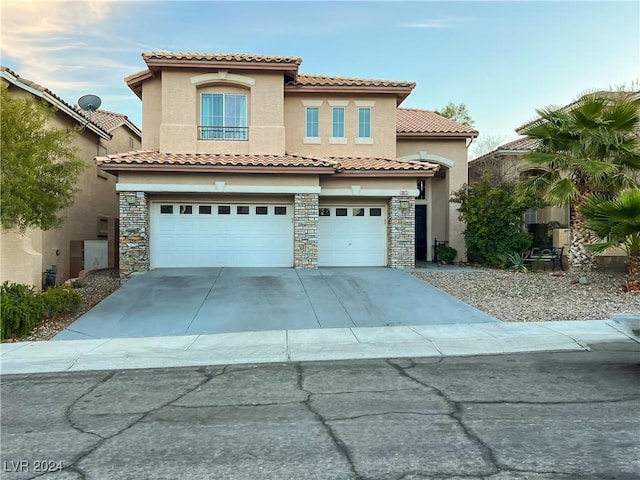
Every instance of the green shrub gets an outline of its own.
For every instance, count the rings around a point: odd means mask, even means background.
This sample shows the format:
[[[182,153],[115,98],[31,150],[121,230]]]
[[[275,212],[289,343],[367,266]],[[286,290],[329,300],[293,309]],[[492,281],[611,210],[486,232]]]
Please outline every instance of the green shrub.
[[[506,257],[514,252],[524,252],[531,246],[532,238],[523,228],[523,213],[530,208],[538,208],[543,205],[540,199],[532,196],[520,200],[516,195],[514,184],[504,182],[493,186],[486,175],[480,181],[465,185],[453,194],[450,202],[460,204],[459,210],[459,219],[467,225],[464,235],[470,261],[504,268],[508,261]]]
[[[42,294],[46,309],[46,315],[50,317],[67,313],[72,313],[81,305],[81,297],[72,287],[65,285],[55,287],[50,288]]]
[[[437,253],[438,258],[444,263],[448,263],[446,264],[452,263],[455,258],[457,254],[457,250],[455,248],[448,246],[442,246],[438,248]]]
[[[44,299],[29,286],[6,282],[0,288],[0,339],[19,337],[25,336],[31,332],[34,327],[42,321],[45,315],[46,311]]]

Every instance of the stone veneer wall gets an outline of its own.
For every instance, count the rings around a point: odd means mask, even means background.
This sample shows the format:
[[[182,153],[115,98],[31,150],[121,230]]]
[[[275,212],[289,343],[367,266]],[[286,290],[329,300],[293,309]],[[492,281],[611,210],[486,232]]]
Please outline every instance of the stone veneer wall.
[[[389,201],[389,215],[387,224],[388,242],[388,266],[394,268],[415,268],[415,198],[408,196],[399,196],[397,197],[391,197]],[[405,201],[409,203],[409,208],[400,208],[401,201]]]
[[[319,194],[295,194],[294,199],[294,267],[299,268],[307,268],[316,269],[318,261],[318,224]]]
[[[119,239],[120,249],[120,272],[122,277],[127,278],[136,273],[149,271],[149,206],[147,194],[143,192],[120,192],[119,198],[120,210],[120,235]]]

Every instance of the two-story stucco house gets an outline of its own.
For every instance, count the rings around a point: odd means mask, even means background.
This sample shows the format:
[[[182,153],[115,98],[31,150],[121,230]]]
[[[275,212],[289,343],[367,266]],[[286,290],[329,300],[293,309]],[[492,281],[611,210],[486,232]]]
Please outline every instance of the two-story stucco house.
[[[455,207],[448,205],[449,193],[467,181],[467,146],[478,133],[429,111],[398,108],[415,86],[413,82],[347,78],[299,73],[301,58],[240,54],[143,53],[148,68],[124,79],[142,101],[143,119],[142,151],[98,157],[99,169],[118,175],[117,190],[120,194],[120,268],[125,276],[159,267],[209,266],[261,266],[315,268],[319,266],[370,266],[413,267],[417,258],[431,258],[433,239],[447,240],[464,256],[464,242]]]
[[[98,155],[139,149],[141,145],[141,131],[124,115],[103,110],[94,111],[90,122],[82,110],[71,105],[45,87],[23,77],[4,66],[0,68],[0,79],[12,95],[29,97],[43,101],[57,109],[50,126],[57,128],[75,127],[80,129],[80,133],[75,137],[73,145],[77,150],[78,157],[87,163],[78,181],[73,205],[59,213],[64,221],[60,228],[50,230],[30,229],[22,234],[14,229],[3,229],[1,233],[0,272],[0,282],[9,281],[41,288],[43,281],[43,271],[52,269],[56,271],[56,283],[61,283],[71,277],[76,277],[83,268],[83,249],[85,240],[105,240],[109,241],[108,266],[115,266],[118,260],[117,221],[119,213],[118,196],[114,193],[116,181],[114,176],[96,168],[94,158]]]

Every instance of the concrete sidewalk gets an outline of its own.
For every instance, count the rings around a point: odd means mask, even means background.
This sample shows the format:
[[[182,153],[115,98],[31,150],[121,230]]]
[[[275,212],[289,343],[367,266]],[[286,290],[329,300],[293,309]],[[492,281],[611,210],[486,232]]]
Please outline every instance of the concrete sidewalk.
[[[1,363],[0,370],[3,375],[51,372],[126,369],[283,362],[386,358],[482,355],[548,351],[566,351],[589,350],[589,344],[632,339],[638,340],[624,323],[612,318],[611,320],[588,321],[512,323],[489,323],[458,325],[427,325],[293,330],[140,338],[125,338],[8,343],[0,345]]]

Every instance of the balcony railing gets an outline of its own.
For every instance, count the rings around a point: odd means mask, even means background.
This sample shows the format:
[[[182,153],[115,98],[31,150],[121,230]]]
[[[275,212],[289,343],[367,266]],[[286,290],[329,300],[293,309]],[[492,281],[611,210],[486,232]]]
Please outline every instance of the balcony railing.
[[[198,126],[198,140],[219,140],[242,141],[248,140],[248,127],[237,127],[215,126]]]

